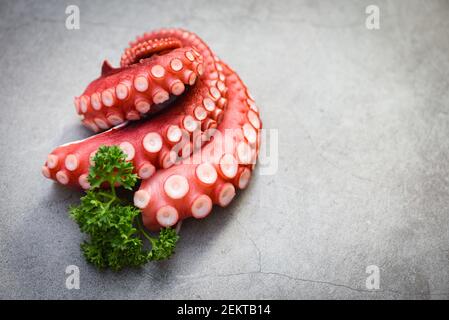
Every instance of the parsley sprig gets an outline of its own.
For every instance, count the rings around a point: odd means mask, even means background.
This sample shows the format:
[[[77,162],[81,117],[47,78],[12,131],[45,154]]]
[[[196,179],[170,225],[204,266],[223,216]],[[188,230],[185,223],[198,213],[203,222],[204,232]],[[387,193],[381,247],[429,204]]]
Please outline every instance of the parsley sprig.
[[[88,178],[91,187],[81,199],[81,205],[70,207],[70,216],[78,223],[81,231],[89,236],[90,238],[80,245],[87,261],[93,264],[100,269],[110,268],[115,271],[121,270],[125,267],[138,267],[150,261],[167,259],[172,255],[179,237],[173,228],[162,228],[157,238],[151,237],[144,229],[141,222],[140,210],[117,195],[116,187],[119,186],[131,191],[137,182],[137,175],[133,173],[133,163],[126,161],[126,156],[118,146],[103,146],[98,149],[93,159],[94,165],[90,167]],[[145,249],[143,239],[147,239],[151,245],[151,250]]]

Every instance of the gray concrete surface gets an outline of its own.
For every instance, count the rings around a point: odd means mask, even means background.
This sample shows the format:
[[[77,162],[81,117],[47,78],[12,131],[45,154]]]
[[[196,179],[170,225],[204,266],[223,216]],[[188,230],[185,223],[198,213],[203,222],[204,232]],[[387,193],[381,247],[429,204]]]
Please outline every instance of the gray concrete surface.
[[[0,1],[0,298],[134,298],[141,299],[190,298],[359,299],[445,299],[449,297],[449,167],[448,162],[449,104],[449,3],[445,1],[274,1],[267,1],[87,1]],[[72,97],[81,93],[90,80],[98,76],[104,57],[117,64],[122,50],[137,34],[164,26],[179,26],[195,31],[207,41],[220,57],[236,69],[251,90],[260,106],[265,127],[279,130],[279,167],[276,174],[268,176],[256,174],[249,188],[226,210],[217,210],[205,221],[188,221],[183,225],[180,244],[174,259],[121,273],[99,272],[85,262],[78,249],[82,236],[67,214],[67,207],[77,202],[81,194],[54,184],[41,177],[40,168],[48,152],[60,144],[87,136],[88,132],[80,127],[72,105]],[[65,28],[65,7],[70,4],[80,5],[81,30],[70,31]],[[80,267],[81,289],[68,291],[65,286],[65,267],[73,264]],[[380,30],[370,31],[365,26],[365,6],[376,3],[380,9]],[[369,264],[380,267],[380,290],[369,291],[365,286]]]

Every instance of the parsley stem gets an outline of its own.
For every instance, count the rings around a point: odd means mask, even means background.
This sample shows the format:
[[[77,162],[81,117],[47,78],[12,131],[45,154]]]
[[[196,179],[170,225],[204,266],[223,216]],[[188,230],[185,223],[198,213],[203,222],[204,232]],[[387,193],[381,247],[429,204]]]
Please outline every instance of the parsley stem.
[[[116,184],[111,182],[110,181],[112,193],[114,198],[116,198],[116,193],[114,184]]]
[[[115,196],[107,193],[105,192],[98,192],[98,194],[99,194],[110,199],[115,199]]]
[[[140,216],[138,217],[137,218],[137,222],[139,231],[143,234],[142,235],[150,241],[153,246],[155,240],[156,239],[154,239],[147,234],[144,230],[141,222]]]

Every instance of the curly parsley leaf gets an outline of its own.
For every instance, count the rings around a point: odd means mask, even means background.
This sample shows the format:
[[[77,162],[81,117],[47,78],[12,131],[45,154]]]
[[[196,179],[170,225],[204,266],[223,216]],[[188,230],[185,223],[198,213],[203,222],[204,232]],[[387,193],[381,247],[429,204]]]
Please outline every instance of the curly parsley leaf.
[[[109,268],[115,271],[120,270],[125,267],[138,267],[149,261],[167,259],[173,254],[176,243],[179,238],[174,229],[168,228],[162,229],[158,238],[149,237],[140,223],[140,210],[132,205],[127,204],[116,195],[115,189],[116,183],[131,191],[137,180],[137,176],[133,172],[133,164],[126,161],[126,156],[118,146],[101,146],[94,157],[94,164],[90,169],[88,178],[92,188],[81,199],[81,205],[70,207],[70,215],[78,224],[81,231],[89,236],[89,240],[81,244],[81,248],[87,261],[101,269]],[[151,251],[144,249],[144,244],[142,240],[142,236],[149,240],[151,244]],[[106,185],[110,189],[99,189]]]
[[[133,171],[133,163],[126,161],[126,154],[117,146],[101,146],[96,153],[93,159],[94,165],[90,169],[88,179],[92,189],[98,188],[106,182],[113,187],[117,184],[128,190],[132,190],[137,180],[137,175],[132,173]]]
[[[151,241],[152,245],[152,249],[148,256],[149,260],[156,260],[154,261],[168,259],[174,252],[175,247],[179,237],[174,229],[169,228],[165,228],[160,231],[159,238],[156,240]]]

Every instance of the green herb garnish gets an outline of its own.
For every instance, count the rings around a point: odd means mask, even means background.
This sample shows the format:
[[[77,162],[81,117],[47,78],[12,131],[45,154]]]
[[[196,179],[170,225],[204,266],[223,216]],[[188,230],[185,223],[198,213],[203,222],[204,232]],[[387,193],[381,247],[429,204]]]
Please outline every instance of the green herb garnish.
[[[149,261],[167,259],[172,255],[179,237],[173,229],[169,228],[161,229],[159,237],[153,238],[145,231],[141,223],[140,210],[124,199],[118,197],[116,191],[117,185],[131,191],[137,181],[137,175],[133,173],[133,163],[126,161],[126,156],[118,146],[101,146],[93,157],[94,165],[90,167],[88,179],[91,187],[81,199],[81,205],[70,207],[70,216],[79,224],[80,230],[91,238],[80,245],[87,261],[102,269],[109,268],[116,271],[128,266],[133,267],[138,267]],[[145,250],[143,239],[147,239],[151,244],[151,250]]]

